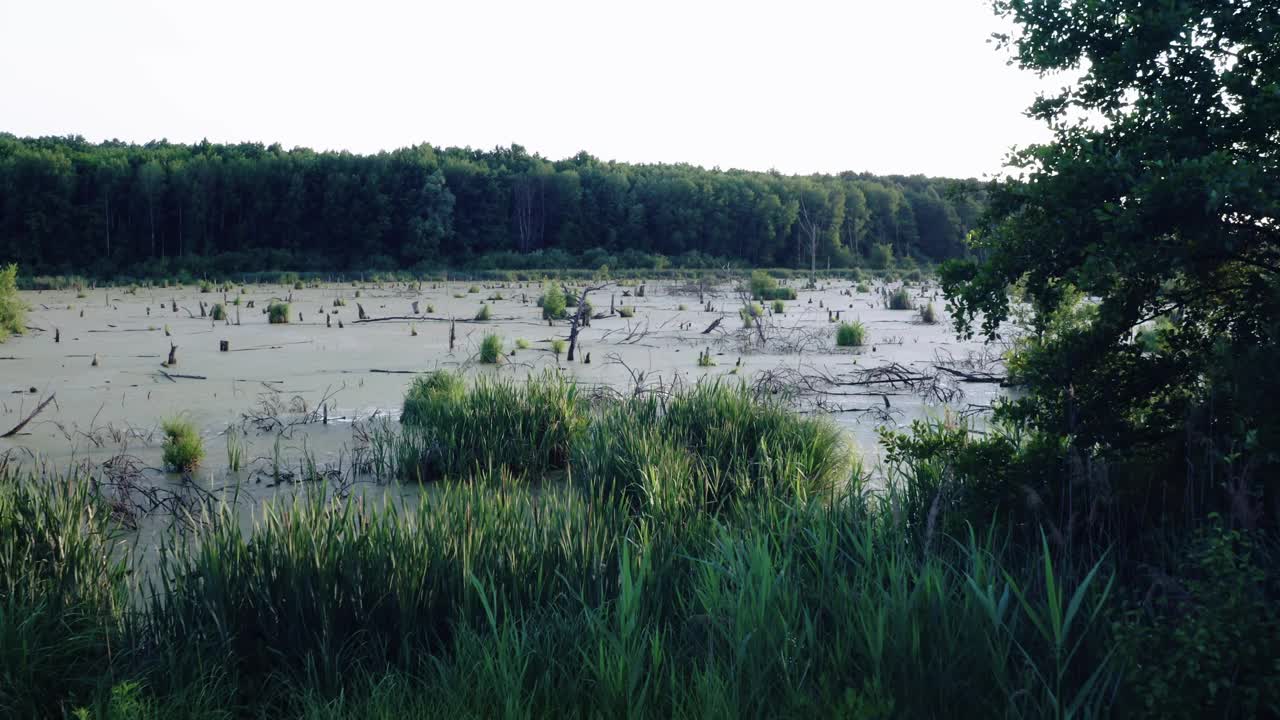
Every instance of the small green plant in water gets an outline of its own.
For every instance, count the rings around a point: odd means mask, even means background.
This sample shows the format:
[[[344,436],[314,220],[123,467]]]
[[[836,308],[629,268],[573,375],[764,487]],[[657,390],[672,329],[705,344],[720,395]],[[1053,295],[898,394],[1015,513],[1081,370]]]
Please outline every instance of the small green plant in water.
[[[210,316],[213,321],[224,321],[226,318],[226,307],[221,303],[216,303],[211,307]]]
[[[886,300],[886,308],[893,310],[910,310],[914,308],[911,296],[908,290],[900,287],[889,294]]]
[[[490,320],[492,316],[490,306],[488,305],[482,305],[478,312],[476,314],[474,319],[478,321],[486,321]]]
[[[783,300],[775,300],[772,304],[772,312],[776,314],[785,314],[785,306]]]
[[[270,324],[285,324],[289,323],[290,307],[289,303],[277,302],[273,302],[268,307],[268,319]]]
[[[228,467],[232,473],[239,472],[242,466],[245,447],[244,438],[240,431],[234,426],[229,426],[226,432],[226,446]]]
[[[552,320],[565,318],[567,302],[561,288],[551,283],[547,283],[544,287],[543,295],[539,299],[538,303],[542,308],[542,316],[544,320]]]
[[[626,318],[630,318],[634,316],[635,312],[635,308],[632,306],[623,306],[618,309],[618,313],[620,317]]]
[[[517,349],[528,349],[530,346],[529,340],[522,338],[518,338],[515,342]]]
[[[488,334],[483,339],[480,348],[479,357],[481,363],[490,364],[497,364],[503,355],[503,343],[501,337],[495,334]]]
[[[932,302],[929,302],[920,309],[921,322],[925,324],[938,324],[938,314]]]
[[[188,420],[180,418],[173,418],[162,422],[163,444],[163,461],[166,467],[178,472],[190,472],[199,466],[204,456],[203,442],[194,424]]]
[[[556,338],[551,341],[552,350],[557,358],[565,352],[567,348],[567,342],[560,338]]]
[[[865,344],[866,336],[866,329],[863,323],[857,320],[850,322],[843,322],[838,326],[836,334],[836,345],[842,347],[859,347]]]

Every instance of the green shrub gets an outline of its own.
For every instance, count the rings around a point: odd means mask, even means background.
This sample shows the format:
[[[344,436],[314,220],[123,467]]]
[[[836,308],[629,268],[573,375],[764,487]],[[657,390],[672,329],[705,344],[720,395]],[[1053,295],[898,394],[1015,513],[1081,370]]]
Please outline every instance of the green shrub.
[[[862,322],[855,320],[850,322],[841,322],[837,328],[836,335],[836,344],[840,347],[860,347],[865,344],[866,336],[866,327]]]
[[[502,338],[495,334],[488,334],[483,339],[480,348],[479,357],[481,363],[490,364],[498,363],[503,354],[503,345]]]
[[[221,303],[215,303],[210,310],[210,316],[213,321],[224,321],[226,318],[226,311],[225,306]]]
[[[175,418],[163,421],[161,427],[164,436],[163,445],[163,461],[166,467],[177,472],[191,472],[199,466],[204,456],[203,442],[194,424],[188,420]]]
[[[893,310],[910,310],[914,308],[914,304],[909,291],[906,288],[900,287],[890,293],[886,301],[886,307]]]
[[[518,338],[515,342],[517,349],[528,349],[530,346],[529,340],[522,338]]]
[[[469,294],[475,294],[480,292],[480,287],[476,285],[471,285],[466,292]]]
[[[272,302],[268,307],[268,319],[270,324],[286,324],[290,322],[290,304],[281,302]]]
[[[474,319],[478,321],[487,321],[491,319],[492,315],[490,305],[482,305],[475,315]]]
[[[622,306],[618,308],[618,313],[620,317],[625,318],[631,318],[635,315],[635,310],[634,306]]]
[[[785,306],[782,300],[774,300],[772,306],[772,312],[776,314],[783,314],[785,311]]]
[[[25,321],[26,307],[19,298],[16,284],[17,268],[16,264],[10,264],[0,270],[0,341],[4,340],[11,335],[19,335],[25,331]]]
[[[554,354],[557,358],[563,354],[564,354],[567,348],[567,342],[561,338],[555,338],[551,340],[551,348]]]

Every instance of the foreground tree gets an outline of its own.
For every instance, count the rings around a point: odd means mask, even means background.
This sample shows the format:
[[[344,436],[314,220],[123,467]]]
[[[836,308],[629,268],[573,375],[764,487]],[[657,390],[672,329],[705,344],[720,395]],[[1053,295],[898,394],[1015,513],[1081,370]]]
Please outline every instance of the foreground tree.
[[[1015,153],[1016,177],[993,186],[988,223],[976,233],[975,250],[984,261],[951,263],[944,269],[944,285],[959,332],[995,337],[1010,313],[1009,287],[1019,284],[1034,309],[1033,330],[1013,368],[1030,393],[1002,411],[1007,417],[1070,439],[1075,447],[1098,453],[1146,448],[1188,477],[1209,478],[1217,490],[1225,477],[1234,515],[1247,523],[1278,517],[1274,489],[1260,486],[1280,460],[1280,414],[1268,399],[1280,389],[1280,28],[1280,3],[1275,0],[1207,0],[1164,3],[1124,0],[1072,3],[1055,0],[995,0],[994,10],[1017,25],[1018,33],[996,38],[1026,70],[1079,75],[1060,92],[1038,97],[1030,112],[1053,127],[1055,141]]]

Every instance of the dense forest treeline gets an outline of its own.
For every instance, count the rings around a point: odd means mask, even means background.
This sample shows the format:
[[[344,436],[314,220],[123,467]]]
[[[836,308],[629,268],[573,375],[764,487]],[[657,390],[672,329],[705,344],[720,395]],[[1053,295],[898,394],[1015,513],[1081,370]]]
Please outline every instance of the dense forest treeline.
[[[578,264],[713,266],[728,260],[759,266],[798,267],[884,266],[893,256],[941,259],[962,255],[964,238],[983,210],[985,191],[979,181],[857,174],[800,176],[677,165],[640,165],[602,161],[584,153],[554,163],[517,146],[486,151],[421,145],[370,156],[253,144],[91,143],[79,137],[20,138],[0,132],[0,260],[18,262],[26,272],[64,272],[161,274],[179,269],[212,272],[255,269],[338,270],[427,269],[464,266],[545,267]]]

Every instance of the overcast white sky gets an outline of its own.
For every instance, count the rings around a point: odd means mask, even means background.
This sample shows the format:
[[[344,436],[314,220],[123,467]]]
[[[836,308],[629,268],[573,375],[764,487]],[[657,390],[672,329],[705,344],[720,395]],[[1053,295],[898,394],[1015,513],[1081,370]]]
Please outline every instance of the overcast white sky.
[[[1007,64],[986,39],[1000,26],[984,0],[901,0],[648,1],[466,0],[447,2],[225,0],[218,2],[120,0],[0,0],[0,129],[20,135],[80,134],[92,140],[251,141],[368,153],[422,142],[485,148],[516,143],[555,160],[585,150],[600,158],[636,162],[679,162],[795,173],[853,171],[974,177],[998,172],[1009,147],[1045,139],[1046,131],[1022,115],[1042,81]]]

